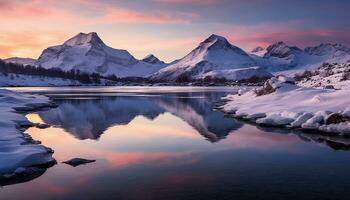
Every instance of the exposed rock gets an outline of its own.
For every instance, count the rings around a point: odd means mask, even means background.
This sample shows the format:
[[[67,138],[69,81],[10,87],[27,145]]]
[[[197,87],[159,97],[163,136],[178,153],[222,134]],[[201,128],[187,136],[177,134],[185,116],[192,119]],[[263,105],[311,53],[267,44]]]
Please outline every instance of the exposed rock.
[[[43,129],[45,129],[50,127],[50,125],[46,124],[38,124],[37,123],[36,128]]]
[[[70,165],[74,167],[78,167],[77,166],[86,164],[91,163],[96,161],[97,160],[92,160],[80,158],[74,158],[72,159],[67,161],[61,162],[69,165]]]
[[[263,47],[259,46],[255,48],[250,52],[254,53],[259,52],[265,50]]]
[[[325,121],[326,125],[332,124],[336,124],[344,122],[350,121],[350,118],[344,116],[338,113],[335,113],[331,114],[327,117]]]
[[[256,90],[256,92],[257,96],[261,96],[269,94],[275,92],[276,90],[277,89],[273,88],[269,81],[266,81],[263,86],[264,87],[259,88],[261,89]]]

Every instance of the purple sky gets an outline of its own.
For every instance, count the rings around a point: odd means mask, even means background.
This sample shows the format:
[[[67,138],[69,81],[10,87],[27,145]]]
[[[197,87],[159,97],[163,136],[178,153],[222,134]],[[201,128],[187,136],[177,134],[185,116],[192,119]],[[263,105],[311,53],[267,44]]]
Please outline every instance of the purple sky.
[[[16,56],[25,57],[38,57],[43,49],[49,46],[63,43],[67,39],[80,32],[97,32],[106,43],[112,47],[127,49],[138,58],[142,58],[148,54],[152,53],[164,60],[169,61],[183,56],[191,50],[201,41],[213,33],[227,37],[231,43],[248,51],[258,45],[266,46],[274,42],[282,40],[291,45],[296,45],[302,47],[319,44],[323,42],[340,43],[350,46],[350,39],[349,35],[350,27],[350,0],[296,0],[292,1],[282,0],[100,0],[96,1],[90,0],[15,0],[11,1],[0,0],[0,58]]]

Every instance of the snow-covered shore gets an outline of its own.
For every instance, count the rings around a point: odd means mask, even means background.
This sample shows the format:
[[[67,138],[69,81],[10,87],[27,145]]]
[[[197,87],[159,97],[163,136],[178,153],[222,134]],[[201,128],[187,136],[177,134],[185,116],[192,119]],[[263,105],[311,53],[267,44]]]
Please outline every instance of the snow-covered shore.
[[[0,154],[0,180],[26,176],[29,174],[33,174],[36,166],[48,165],[56,162],[52,156],[52,150],[42,145],[38,141],[34,141],[31,137],[23,132],[25,128],[32,125],[25,117],[24,115],[19,113],[21,111],[25,111],[25,112],[52,106],[48,98],[44,96],[24,94],[1,89],[0,92]]]
[[[279,79],[275,78],[271,78],[262,88],[245,92],[240,92],[234,95],[230,95],[224,98],[225,103],[218,108],[233,117],[251,121],[259,125],[284,127],[325,132],[330,133],[336,133],[342,135],[350,135],[350,90],[345,89],[341,90],[326,89],[306,88],[295,85],[292,81],[282,75]]]

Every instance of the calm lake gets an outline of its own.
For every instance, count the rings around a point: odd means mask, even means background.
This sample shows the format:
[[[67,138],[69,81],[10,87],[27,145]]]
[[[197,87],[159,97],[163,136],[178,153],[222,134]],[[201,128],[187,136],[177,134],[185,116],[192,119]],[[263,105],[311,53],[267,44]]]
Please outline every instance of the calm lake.
[[[46,129],[30,128],[26,130],[33,138],[56,151],[53,155],[58,164],[48,169],[40,176],[26,182],[3,186],[0,190],[0,199],[11,200],[72,199],[76,200],[99,199],[158,199],[162,200],[173,199],[213,200],[222,199],[343,199],[350,195],[350,151],[350,140],[339,137],[328,137],[300,132],[291,132],[287,130],[258,127],[226,117],[220,112],[213,110],[214,104],[223,96],[237,89],[216,87],[208,88],[182,87],[91,87],[89,88],[19,88],[15,90],[49,95],[60,106],[56,108],[26,115],[30,121],[48,124],[52,126]],[[76,157],[95,159],[95,162],[75,167],[61,163]]]

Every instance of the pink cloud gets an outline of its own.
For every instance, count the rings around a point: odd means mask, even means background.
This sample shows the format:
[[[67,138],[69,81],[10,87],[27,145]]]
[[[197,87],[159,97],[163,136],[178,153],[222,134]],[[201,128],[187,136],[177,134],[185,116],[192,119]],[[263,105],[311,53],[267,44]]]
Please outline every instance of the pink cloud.
[[[337,29],[331,30],[323,28],[309,28],[306,22],[302,21],[290,21],[282,24],[276,23],[268,23],[255,25],[245,26],[225,27],[221,33],[221,34],[225,35],[233,44],[243,48],[249,50],[257,46],[261,46],[265,47],[271,44],[279,41],[283,41],[292,46],[297,46],[303,48],[307,46],[320,44],[321,42],[340,43],[348,44],[348,34],[349,30],[343,29]]]
[[[167,11],[169,10],[144,12],[117,6],[109,6],[103,3],[86,0],[74,0],[69,3],[69,9],[54,1],[33,0],[25,3],[21,2],[13,2],[4,4],[0,4],[0,21],[26,21],[29,23],[34,23],[23,19],[39,20],[34,22],[38,24],[41,22],[49,22],[53,23],[58,22],[66,22],[83,24],[87,25],[96,24],[131,23],[169,24],[178,24],[189,23],[193,20],[199,18],[198,14],[187,12]],[[83,7],[85,11],[91,11],[94,13],[85,13],[76,11],[79,7]]]
[[[65,33],[53,31],[52,32],[42,31],[19,31],[15,32],[11,31],[2,31],[0,34],[0,58],[15,57],[13,56],[22,57],[31,57],[36,58],[41,52],[41,51],[49,46],[62,43],[68,36]]]

